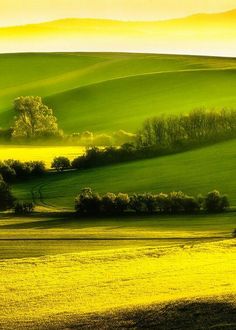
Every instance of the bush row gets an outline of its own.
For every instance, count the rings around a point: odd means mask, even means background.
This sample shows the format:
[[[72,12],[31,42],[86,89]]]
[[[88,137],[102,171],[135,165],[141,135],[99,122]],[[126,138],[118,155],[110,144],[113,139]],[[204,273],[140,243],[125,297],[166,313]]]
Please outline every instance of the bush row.
[[[162,214],[192,214],[200,212],[200,211],[217,213],[225,211],[229,206],[229,202],[226,195],[222,195],[216,190],[208,193],[205,197],[200,196],[196,197],[186,195],[182,192],[172,192],[168,194],[161,193],[157,194],[146,193],[144,194],[136,194],[130,195],[122,193],[117,194],[109,193],[102,195],[92,191],[91,188],[84,188],[75,200],[75,209],[77,214],[81,216],[88,215],[120,215],[126,212],[134,212],[142,214],[153,214],[157,213]]]
[[[17,180],[26,179],[33,176],[39,176],[43,175],[46,171],[46,168],[44,163],[40,161],[22,162],[15,160],[5,160],[7,161],[0,162],[0,174],[5,182],[13,182]]]

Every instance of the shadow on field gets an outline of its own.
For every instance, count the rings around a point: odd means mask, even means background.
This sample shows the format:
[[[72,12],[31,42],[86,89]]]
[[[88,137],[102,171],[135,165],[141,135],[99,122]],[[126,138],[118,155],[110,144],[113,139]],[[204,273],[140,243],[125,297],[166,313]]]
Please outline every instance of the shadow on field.
[[[188,302],[172,303],[160,306],[156,305],[143,309],[143,308],[104,315],[92,315],[82,318],[77,322],[66,325],[65,329],[70,330],[91,329],[107,330],[136,329],[180,330],[184,330],[217,329],[217,330],[224,329],[230,330],[236,329],[236,305],[230,302],[194,301],[195,302],[187,301]]]

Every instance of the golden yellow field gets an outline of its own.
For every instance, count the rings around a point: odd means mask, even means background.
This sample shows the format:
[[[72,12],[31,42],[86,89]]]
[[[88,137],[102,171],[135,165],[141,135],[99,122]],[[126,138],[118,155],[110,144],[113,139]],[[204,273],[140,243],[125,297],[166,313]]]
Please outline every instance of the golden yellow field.
[[[11,159],[23,161],[44,161],[46,165],[49,169],[53,158],[59,156],[63,156],[67,157],[71,160],[84,153],[85,148],[78,146],[18,146],[1,145],[0,148],[0,161]]]
[[[205,298],[236,294],[236,283],[235,279],[236,259],[235,240],[226,240],[222,241],[192,245],[187,244],[182,246],[170,248],[150,247],[128,248],[103,251],[93,251],[35,258],[5,260],[1,261],[0,283],[1,309],[1,323],[4,329],[12,328],[18,323],[18,329],[23,329],[26,323],[35,327],[55,321],[60,321],[63,326],[63,321],[74,315],[81,315],[85,313],[98,312],[141,305],[147,305],[158,302],[164,302],[190,298]]]

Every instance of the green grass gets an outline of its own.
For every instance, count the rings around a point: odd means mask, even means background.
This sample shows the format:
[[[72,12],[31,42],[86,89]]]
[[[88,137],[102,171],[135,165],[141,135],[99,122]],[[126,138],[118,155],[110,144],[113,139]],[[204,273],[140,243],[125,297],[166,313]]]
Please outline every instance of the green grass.
[[[46,206],[53,206],[56,208],[73,208],[74,200],[75,196],[79,193],[82,188],[89,187],[101,193],[112,192],[125,192],[129,193],[138,192],[159,192],[182,191],[189,194],[196,195],[200,193],[205,194],[213,189],[217,189],[224,193],[228,194],[232,205],[236,206],[236,140],[232,140],[203,148],[173,155],[146,160],[132,162],[111,166],[96,168],[84,171],[75,171],[64,173],[51,173],[40,179],[28,181],[14,186],[13,192],[19,199],[28,200],[32,198],[32,194],[37,203]]]
[[[1,126],[9,126],[9,122],[13,119],[12,103],[14,98],[20,95],[38,95],[43,96],[48,104],[53,107],[58,118],[60,126],[67,132],[72,132],[88,130],[100,132],[124,129],[131,131],[135,131],[146,117],[162,113],[188,112],[194,108],[202,106],[215,107],[236,106],[236,98],[234,88],[236,77],[235,73],[236,65],[236,59],[184,56],[129,54],[108,54],[98,53],[58,54],[22,54],[0,55],[1,80],[0,85],[0,120]]]

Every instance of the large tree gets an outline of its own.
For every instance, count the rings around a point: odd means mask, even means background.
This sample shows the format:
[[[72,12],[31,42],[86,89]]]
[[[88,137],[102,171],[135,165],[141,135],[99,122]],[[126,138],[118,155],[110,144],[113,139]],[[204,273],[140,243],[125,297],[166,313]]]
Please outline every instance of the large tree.
[[[60,134],[58,129],[57,120],[53,113],[52,109],[51,109],[42,102],[42,98],[37,96],[38,97],[30,96],[24,97],[18,97],[14,102],[14,107],[17,114],[14,126],[12,135],[13,137],[26,138],[45,137],[56,136]]]

